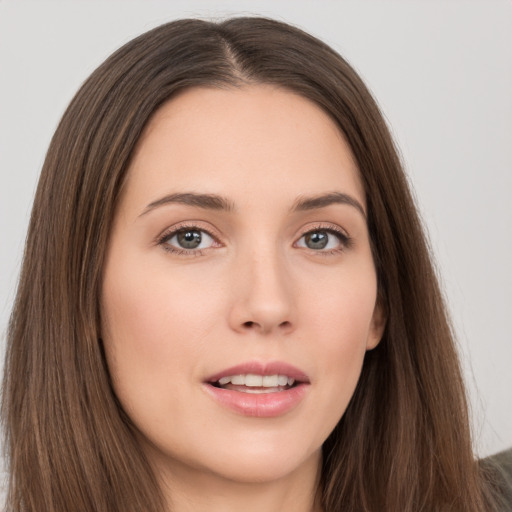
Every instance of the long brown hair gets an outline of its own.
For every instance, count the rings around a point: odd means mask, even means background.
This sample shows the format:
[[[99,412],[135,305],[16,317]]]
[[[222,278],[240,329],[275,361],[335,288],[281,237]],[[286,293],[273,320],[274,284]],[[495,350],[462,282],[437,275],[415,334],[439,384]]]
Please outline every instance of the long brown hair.
[[[82,86],[63,116],[50,145],[35,198],[15,304],[10,321],[2,406],[10,471],[7,511],[56,512],[75,510],[94,512],[161,511],[165,508],[156,478],[135,439],[131,422],[122,411],[111,388],[100,337],[99,299],[103,262],[115,209],[135,145],[152,114],[176,93],[191,86],[237,87],[247,83],[268,83],[291,90],[321,106],[334,119],[345,136],[356,159],[367,196],[369,230],[378,275],[379,296],[387,311],[387,327],[380,345],[366,355],[361,378],[347,411],[323,446],[322,498],[325,511],[481,511],[489,509],[488,487],[473,458],[466,400],[453,337],[420,221],[388,129],[371,94],[348,63],[325,44],[294,27],[265,18],[236,18],[217,23],[185,19],[165,24],[129,42],[103,63]]]

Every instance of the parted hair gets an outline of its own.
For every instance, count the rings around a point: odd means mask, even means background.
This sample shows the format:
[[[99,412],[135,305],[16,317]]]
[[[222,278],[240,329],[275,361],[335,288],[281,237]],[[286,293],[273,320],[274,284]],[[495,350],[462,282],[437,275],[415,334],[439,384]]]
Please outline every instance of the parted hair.
[[[166,509],[158,481],[136,439],[135,429],[113,393],[100,333],[102,270],[113,218],[132,155],[146,124],[159,107],[179,92],[192,87],[238,88],[248,84],[271,84],[299,94],[320,106],[338,124],[354,155],[366,193],[368,226],[378,278],[378,295],[387,315],[387,325],[380,345],[366,354],[359,383],[345,414],[324,444],[320,495],[325,512],[346,511],[389,512],[476,511],[493,510],[491,484],[473,456],[466,398],[453,336],[427,242],[398,154],[375,100],[353,68],[334,49],[299,29],[271,19],[243,17],[214,22],[192,19],[174,21],[158,27],[127,43],[100,65],[84,83],[62,117],[47,152],[33,206],[18,289],[8,329],[2,408],[9,476],[7,512],[161,512]]]

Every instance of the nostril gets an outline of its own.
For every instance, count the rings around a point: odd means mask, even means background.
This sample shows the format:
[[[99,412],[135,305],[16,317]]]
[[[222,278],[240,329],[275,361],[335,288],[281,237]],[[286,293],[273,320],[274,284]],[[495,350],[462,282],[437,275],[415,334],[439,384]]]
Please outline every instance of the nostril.
[[[246,321],[241,324],[244,330],[257,330],[263,332],[268,332],[273,331],[272,324],[266,325],[265,323],[261,323],[254,321]],[[276,325],[276,329],[287,331],[291,328],[292,324],[288,321],[284,321]]]

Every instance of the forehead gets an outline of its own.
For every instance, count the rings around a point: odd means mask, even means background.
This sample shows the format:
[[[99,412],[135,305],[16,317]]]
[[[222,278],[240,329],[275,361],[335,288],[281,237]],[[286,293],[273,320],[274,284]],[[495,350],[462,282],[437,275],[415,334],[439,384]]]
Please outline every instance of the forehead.
[[[139,197],[141,201],[150,200],[153,194],[196,191],[218,194],[243,200],[259,197],[284,201],[303,195],[319,194],[336,190],[355,195],[364,206],[364,192],[352,152],[335,122],[315,103],[295,93],[269,85],[252,85],[225,89],[205,87],[186,90],[163,105],[150,120],[137,146],[128,175],[128,192]]]

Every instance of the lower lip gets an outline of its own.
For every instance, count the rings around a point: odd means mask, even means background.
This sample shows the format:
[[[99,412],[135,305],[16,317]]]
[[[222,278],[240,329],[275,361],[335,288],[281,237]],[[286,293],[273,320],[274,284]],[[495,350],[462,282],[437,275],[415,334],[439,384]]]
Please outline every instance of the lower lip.
[[[242,415],[267,418],[281,416],[295,408],[303,399],[307,392],[308,385],[304,383],[299,384],[287,390],[283,391],[265,393],[257,394],[253,394],[219,388],[206,383],[205,387],[208,393],[220,404]]]

